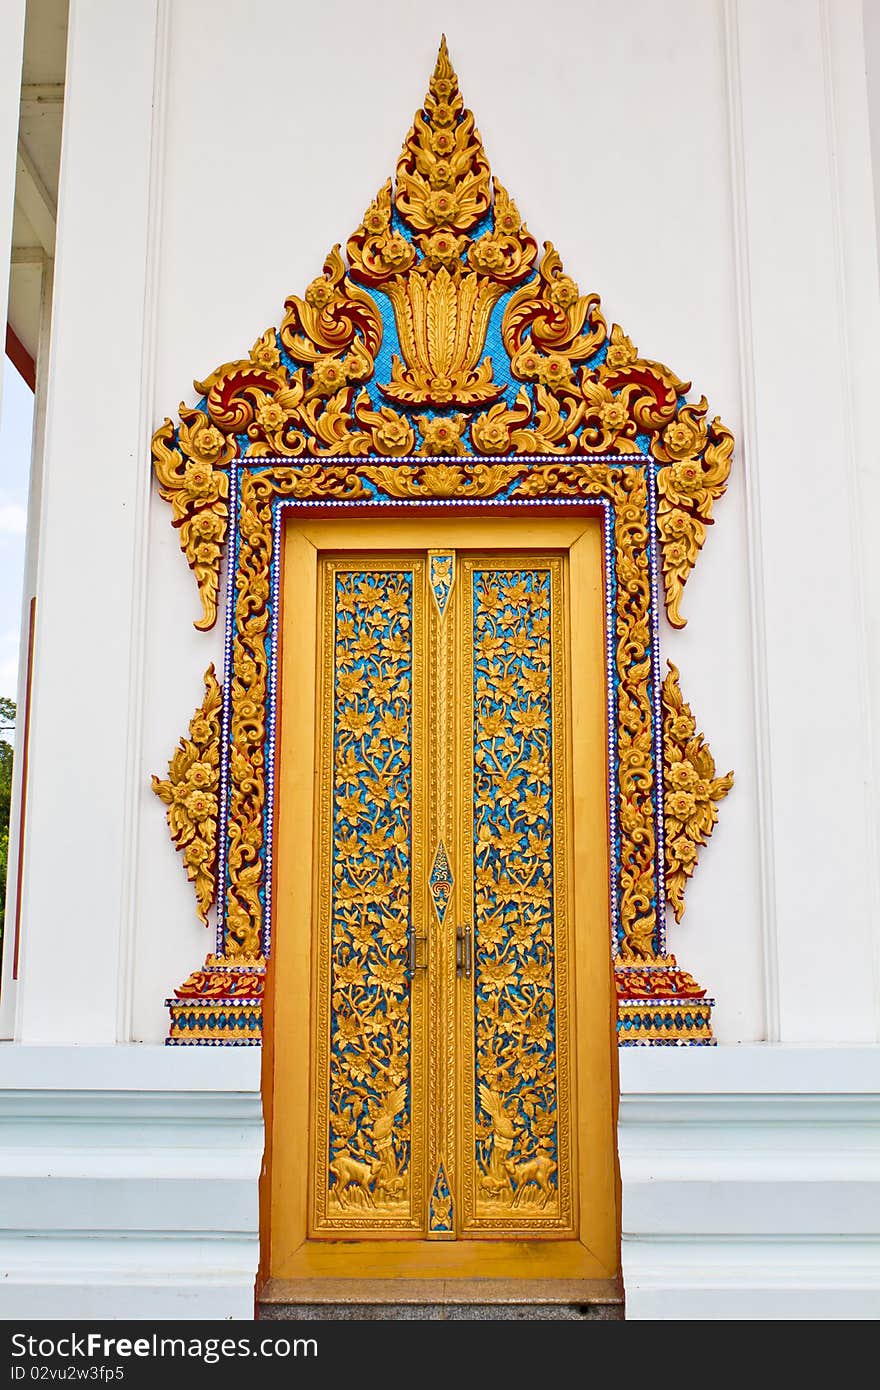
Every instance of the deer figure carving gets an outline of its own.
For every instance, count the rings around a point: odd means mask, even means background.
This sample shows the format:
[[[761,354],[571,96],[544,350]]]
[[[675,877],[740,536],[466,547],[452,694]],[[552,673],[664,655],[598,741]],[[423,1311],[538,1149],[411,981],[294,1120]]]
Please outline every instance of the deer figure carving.
[[[540,1205],[544,1208],[554,1195],[554,1188],[550,1180],[557,1169],[557,1163],[546,1153],[539,1153],[532,1158],[519,1163],[509,1160],[504,1160],[504,1166],[512,1181],[514,1192],[511,1205],[517,1206],[527,1186],[534,1182],[543,1194]]]

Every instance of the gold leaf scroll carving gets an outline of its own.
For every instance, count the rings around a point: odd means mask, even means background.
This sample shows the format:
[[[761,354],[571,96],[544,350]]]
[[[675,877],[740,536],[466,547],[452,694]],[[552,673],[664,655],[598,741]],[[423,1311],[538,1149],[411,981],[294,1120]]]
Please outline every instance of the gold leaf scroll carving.
[[[228,476],[222,468],[234,454],[234,446],[209,424],[206,417],[198,411],[187,411],[182,403],[180,412],[181,424],[177,435],[179,447],[173,447],[175,428],[170,418],[154,433],[152,444],[152,455],[161,497],[172,504],[173,525],[180,531],[180,545],[197,580],[203,612],[195,627],[201,630],[210,630],[216,619],[221,554],[228,524]]]
[[[242,474],[240,504],[241,543],[235,582],[234,638],[232,652],[231,780],[229,814],[227,926],[227,954],[258,957],[260,953],[260,892],[262,868],[263,822],[266,795],[264,743],[269,667],[266,639],[269,628],[270,569],[272,558],[272,504],[275,497],[307,498],[338,497],[354,499],[367,497],[367,489],[349,466],[307,464],[295,469],[279,466]]]
[[[392,497],[489,497],[502,491],[513,479],[524,471],[524,464],[491,464],[471,463],[465,468],[453,465],[434,464],[387,466],[366,466],[362,472]]]
[[[654,457],[666,466],[658,469],[657,480],[659,496],[658,523],[667,614],[672,625],[679,628],[685,625],[679,606],[684,584],[704,543],[707,525],[712,524],[712,505],[724,492],[729,474],[734,444],[733,436],[717,417],[706,423],[707,404],[704,397],[698,405],[685,405],[654,443]]]
[[[544,464],[526,473],[519,490],[523,496],[579,496],[608,497],[615,505],[615,560],[618,583],[614,657],[618,686],[619,815],[621,838],[621,859],[619,893],[620,929],[619,954],[624,961],[652,958],[658,918],[653,904],[656,849],[652,792],[654,778],[652,746],[652,714],[650,676],[650,577],[648,559],[647,481],[641,469],[613,469],[606,464],[564,463]]]
[[[666,843],[665,850],[667,896],[677,921],[681,920],[684,910],[684,893],[687,880],[694,872],[700,847],[706,844],[718,819],[717,803],[727,795],[733,784],[733,772],[717,778],[714,759],[704,738],[698,731],[690,707],[681,694],[678,668],[668,661],[669,672],[662,686]]]
[[[216,895],[220,720],[222,692],[212,663],[204,675],[205,697],[189,724],[189,736],[182,739],[168,766],[168,779],[153,775],[152,788],[167,807],[166,817],[173,842],[182,855],[188,878],[194,883],[199,918],[206,926],[208,913]]]
[[[610,499],[615,507],[615,561],[618,577],[618,601],[615,619],[615,665],[618,684],[619,813],[622,839],[620,889],[620,953],[624,960],[650,959],[658,921],[653,903],[656,848],[652,794],[654,780],[650,680],[650,575],[648,557],[648,487],[644,469],[561,461],[536,465],[487,465],[469,458],[453,464],[387,466],[364,463],[278,465],[241,476],[241,542],[237,572],[232,685],[232,735],[229,843],[228,953],[258,955],[260,947],[259,873],[265,803],[265,713],[268,684],[268,659],[264,640],[268,632],[273,498],[362,498],[369,496],[368,479],[390,498],[429,496],[489,496],[508,482],[497,470],[512,469],[517,497],[581,496]]]
[[[702,401],[688,403],[689,384],[661,363],[643,357],[617,323],[607,328],[597,294],[582,294],[550,242],[541,257],[508,192],[493,178],[472,115],[464,106],[444,43],[424,102],[405,141],[395,180],[383,185],[342,254],[336,246],[302,298],[288,298],[280,328],[267,328],[243,359],[225,364],[196,386],[202,399],[159,427],[152,443],[157,480],[200,588],[203,629],[216,619],[221,555],[227,531],[231,468],[239,469],[240,544],[236,562],[233,652],[226,952],[242,961],[259,958],[266,778],[264,742],[273,500],[279,497],[368,499],[591,496],[613,503],[617,606],[613,620],[620,769],[616,795],[621,841],[617,905],[620,913],[619,966],[629,972],[657,959],[656,856],[652,795],[655,774],[650,707],[650,463],[656,468],[658,536],[666,606],[672,623],[681,626],[680,597],[728,478],[733,437]],[[375,358],[394,312],[401,358],[384,383],[376,379]],[[568,462],[572,455],[612,456],[589,464]],[[643,1019],[631,1041],[652,1041]]]
[[[672,624],[683,627],[680,597],[728,478],[734,440],[718,418],[708,421],[706,402],[686,403],[689,385],[660,363],[642,357],[618,324],[608,331],[596,293],[582,294],[549,241],[536,271],[537,247],[507,190],[492,177],[472,113],[465,108],[444,40],[422,109],[417,113],[397,165],[395,185],[386,180],[346,245],[349,270],[337,245],[302,297],[288,297],[280,329],[267,329],[244,359],[223,365],[195,387],[204,395],[195,409],[182,407],[177,427],[168,419],[154,438],[154,458],[162,496],[172,504],[184,551],[199,583],[204,612],[198,627],[209,627],[215,620],[220,557],[226,531],[227,472],[233,460],[247,458],[455,456],[512,454],[643,454],[657,463],[658,525],[666,607]],[[388,382],[375,381],[375,361],[386,327],[371,288],[388,295],[400,345]],[[499,325],[504,354],[495,361],[484,355],[490,318],[502,295],[513,290]]]

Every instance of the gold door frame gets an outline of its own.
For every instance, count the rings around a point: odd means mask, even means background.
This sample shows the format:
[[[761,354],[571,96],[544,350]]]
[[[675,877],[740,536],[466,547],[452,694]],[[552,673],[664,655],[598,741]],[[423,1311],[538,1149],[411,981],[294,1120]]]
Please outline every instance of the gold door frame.
[[[282,794],[277,801],[275,914],[279,925],[271,959],[264,1074],[268,1150],[263,1199],[263,1258],[268,1298],[285,1297],[300,1288],[298,1279],[405,1276],[416,1278],[543,1278],[608,1281],[617,1274],[618,1223],[615,1132],[616,1073],[611,958],[607,943],[609,904],[603,541],[601,519],[589,514],[500,518],[451,516],[362,521],[304,518],[301,511],[288,519],[285,534],[281,609],[294,619],[281,625],[283,711],[278,744]],[[450,1242],[373,1237],[356,1241],[313,1239],[308,1229],[309,1093],[302,1083],[302,1070],[310,1049],[314,992],[312,876],[303,867],[303,839],[310,839],[314,822],[314,749],[318,738],[316,672],[318,555],[324,552],[425,551],[442,538],[444,548],[499,552],[553,549],[569,556],[572,678],[570,756],[574,802],[569,863],[572,882],[585,885],[576,901],[577,927],[571,934],[578,1020],[575,1075],[576,1159],[579,1182],[578,1234],[572,1238],[533,1241],[523,1264],[525,1230],[515,1239],[469,1239]]]
[[[661,601],[673,626],[682,627],[681,597],[727,483],[733,452],[732,433],[667,365],[643,356],[618,324],[607,325],[596,293],[581,293],[550,241],[541,253],[508,191],[493,177],[472,113],[466,109],[444,40],[424,101],[405,139],[394,180],[385,182],[342,251],[336,245],[303,296],[288,297],[280,325],[263,331],[247,352],[195,383],[200,399],[155,430],[152,449],[155,474],[200,591],[203,631],[226,609],[225,669],[222,691],[210,666],[205,697],[163,778],[154,779],[205,923],[217,901],[215,949],[170,999],[172,1044],[259,1045],[266,959],[270,947],[278,553],[281,513],[289,501],[368,518],[394,507],[524,509],[599,504],[606,516],[609,749],[611,779],[612,933],[621,1045],[710,1044],[712,1000],[666,950],[665,903],[682,916],[685,887],[733,777],[717,777],[712,757],[679,688],[676,668],[661,676],[658,625]],[[223,553],[228,557],[224,605],[220,595]]]

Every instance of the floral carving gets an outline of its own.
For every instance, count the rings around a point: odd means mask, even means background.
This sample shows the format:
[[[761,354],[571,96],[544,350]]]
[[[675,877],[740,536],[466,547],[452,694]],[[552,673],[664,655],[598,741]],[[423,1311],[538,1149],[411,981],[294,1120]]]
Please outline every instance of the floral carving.
[[[505,1207],[559,1214],[558,1064],[556,978],[564,945],[558,939],[561,920],[554,882],[553,843],[561,828],[553,813],[553,670],[551,660],[551,572],[536,570],[478,570],[474,574],[474,807],[476,1087],[479,1103],[475,1135],[478,1182],[476,1210],[478,1217]]]
[[[702,734],[698,732],[690,707],[681,695],[678,667],[668,661],[669,672],[662,686],[663,720],[663,751],[665,790],[666,872],[667,896],[677,921],[681,920],[684,910],[684,893],[687,880],[694,872],[700,847],[706,844],[717,821],[717,803],[727,795],[733,784],[733,772],[716,778],[715,762]]]
[[[403,220],[417,232],[434,233],[447,229],[452,233],[467,233],[482,219],[490,207],[490,170],[472,114],[464,105],[444,37],[442,41],[423,110],[417,113],[397,165],[396,208]]]
[[[173,842],[182,853],[187,876],[195,885],[198,915],[203,924],[207,925],[208,913],[216,894],[217,832],[221,690],[212,664],[204,675],[205,697],[189,724],[189,737],[181,739],[177,750],[169,762],[167,779],[152,778],[152,788],[168,808],[166,815]]]
[[[398,162],[396,184],[386,180],[346,245],[350,273],[337,245],[303,297],[289,297],[280,329],[269,329],[255,342],[248,359],[226,364],[195,385],[204,397],[194,409],[182,407],[179,426],[167,419],[154,438],[154,459],[162,497],[172,502],[182,547],[199,583],[204,612],[198,627],[209,627],[216,615],[220,560],[225,534],[229,466],[236,458],[373,457],[607,453],[651,455],[658,466],[658,521],[667,612],[673,625],[682,626],[681,594],[728,478],[733,438],[717,418],[708,423],[706,402],[687,404],[688,385],[662,364],[642,357],[617,324],[608,331],[596,293],[582,294],[548,241],[536,271],[537,248],[507,190],[492,177],[472,114],[466,109],[443,41],[423,109],[417,113]],[[381,289],[391,303],[400,348],[387,381],[375,380],[375,360],[386,328],[373,289]],[[513,290],[497,328],[508,360],[494,362],[485,352],[489,327],[503,294]]]
[[[438,498],[461,496],[474,497],[489,497],[500,493],[515,478],[524,471],[524,466],[517,463],[487,465],[469,461],[466,467],[444,464],[433,464],[386,466],[366,466],[361,471],[390,496],[405,498],[431,497]]]
[[[172,523],[180,532],[180,545],[197,580],[203,611],[202,618],[194,624],[200,630],[210,630],[216,619],[221,555],[228,523],[228,478],[219,460],[228,461],[231,444],[197,411],[187,411],[181,404],[181,426],[178,434],[169,418],[154,434],[152,447],[153,461],[161,497],[172,504]],[[172,447],[176,432],[181,447]],[[196,416],[191,428],[186,422]]]
[[[654,443],[654,455],[662,465],[657,474],[659,498],[658,522],[667,613],[673,627],[685,626],[679,607],[683,587],[705,539],[707,525],[712,524],[712,505],[724,492],[729,474],[734,444],[733,436],[717,417],[707,424],[707,404],[704,397],[697,406],[685,405]]]
[[[332,894],[330,908],[329,1126],[327,1166],[328,1210],[333,1215],[407,1212],[409,1208],[410,1013],[407,954],[412,925],[410,895],[411,860],[412,576],[406,572],[337,572],[334,583],[335,634],[333,684]]]

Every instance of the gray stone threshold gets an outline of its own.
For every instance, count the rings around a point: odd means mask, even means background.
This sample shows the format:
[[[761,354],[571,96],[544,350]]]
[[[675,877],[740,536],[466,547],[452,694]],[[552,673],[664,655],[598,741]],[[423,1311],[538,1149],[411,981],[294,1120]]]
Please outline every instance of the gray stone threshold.
[[[621,1301],[581,1304],[549,1303],[396,1303],[262,1303],[258,1305],[258,1318],[269,1320],[608,1320],[624,1320],[624,1309]]]

